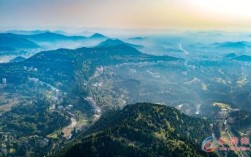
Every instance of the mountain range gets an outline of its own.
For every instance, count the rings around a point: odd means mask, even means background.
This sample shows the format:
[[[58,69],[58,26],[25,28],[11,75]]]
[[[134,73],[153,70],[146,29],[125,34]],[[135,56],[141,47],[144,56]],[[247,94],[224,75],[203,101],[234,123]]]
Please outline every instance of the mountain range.
[[[38,42],[46,41],[47,42],[51,42],[69,40],[83,40],[87,37],[79,36],[68,36],[60,34],[49,32],[44,32],[44,33],[29,35],[18,35],[20,36],[33,41]]]
[[[135,63],[138,62],[145,62],[168,61],[175,61],[181,59],[169,56],[156,56],[145,54],[125,44],[120,45],[117,45],[106,47],[81,48],[72,50],[68,49],[61,49],[50,51],[44,51],[36,54],[30,58],[22,62],[14,63],[0,64],[0,77],[4,77],[8,79],[10,83],[18,83],[24,82],[30,77],[37,77],[46,82],[54,84],[58,81],[62,81],[65,86],[63,86],[66,90],[69,89],[66,85],[69,84],[75,84],[83,81],[75,79],[82,78],[88,79],[94,72],[97,67],[102,66],[112,65],[131,62]],[[28,71],[23,68],[24,66],[37,68],[38,72]],[[19,71],[19,73],[14,75],[12,74],[16,71]]]
[[[109,38],[99,33],[96,33],[89,37],[81,36],[69,36],[57,33],[55,33],[47,31],[34,31],[38,33],[33,32],[29,34],[29,33],[20,34],[8,33],[0,33],[0,51],[12,51],[16,49],[29,49],[40,48],[40,43],[49,43],[51,44],[55,42],[66,42],[70,41],[75,42],[81,42],[90,40],[104,40]]]
[[[251,62],[251,56],[247,55],[238,55],[234,53],[230,53],[230,54],[225,55],[225,59],[226,58],[237,61],[244,62]]]
[[[17,49],[24,48],[22,49],[31,48],[37,48],[40,46],[34,42],[19,35],[8,33],[3,33],[5,34],[0,34],[0,47],[4,48],[4,50],[8,49],[9,50],[13,49]]]
[[[97,46],[89,48],[84,47],[75,49],[60,49],[40,52],[27,59],[20,57],[14,58],[10,63],[0,64],[0,77],[7,82],[8,86],[1,86],[1,89],[8,90],[17,95],[25,91],[25,98],[28,94],[31,97],[39,91],[45,93],[45,99],[51,99],[61,101],[53,108],[61,112],[66,112],[66,120],[61,127],[60,124],[56,127],[51,122],[47,126],[51,126],[49,131],[42,135],[49,139],[53,146],[58,144],[59,152],[55,152],[54,157],[105,156],[140,156],[144,157],[171,156],[209,156],[209,155],[200,150],[201,141],[212,134],[209,122],[205,120],[188,116],[174,108],[161,105],[146,103],[140,103],[126,106],[122,110],[110,111],[109,105],[102,105],[105,103],[99,103],[95,106],[85,99],[93,97],[92,101],[99,101],[99,99],[106,99],[110,104],[112,98],[109,97],[111,92],[118,94],[120,89],[127,93],[133,93],[133,89],[143,95],[155,88],[148,82],[161,79],[158,73],[154,71],[154,68],[158,68],[167,62],[172,62],[164,67],[162,72],[167,70],[168,76],[173,74],[169,68],[174,68],[178,73],[183,68],[188,68],[182,64],[178,64],[184,60],[179,58],[170,56],[156,56],[143,53],[136,49],[143,47],[140,45],[135,45],[116,39],[111,39],[101,34],[97,33],[89,37],[75,36],[67,36],[48,32],[44,32],[39,34],[26,35],[6,34],[0,34],[12,38],[11,43],[17,40],[23,41],[15,44],[28,45],[34,43],[38,47],[37,42],[45,42],[95,40],[102,41]],[[58,136],[63,136],[59,129],[69,124],[72,118],[81,118],[80,110],[92,116],[94,108],[99,107],[103,115],[96,123],[82,133],[76,134],[68,141],[63,138],[60,144],[55,139],[51,139],[48,135],[59,130]],[[17,113],[9,113],[11,116],[9,124],[17,132],[22,131],[18,126],[29,129],[28,124],[32,123],[32,118],[37,118],[34,126],[32,133],[38,130],[47,130],[43,128],[47,125],[48,121],[45,121],[43,125],[40,125],[46,115],[48,120],[53,105],[48,104],[39,117],[34,114],[31,119],[27,118],[23,121],[16,122],[17,114],[20,110],[18,104],[14,111]],[[239,128],[243,128],[246,123],[250,124],[250,114],[236,113]],[[230,60],[247,61],[251,61],[250,56],[232,53],[224,56]],[[135,78],[140,77],[150,79],[146,83],[148,87],[141,91],[133,83],[138,84],[145,83],[129,77],[129,75]],[[30,113],[33,106],[25,104],[33,101],[34,100],[25,101],[24,106],[28,108],[22,116]],[[217,65],[221,63],[206,60],[202,65]],[[124,76],[117,74],[115,70],[124,72],[129,74]],[[162,94],[166,97],[170,96],[177,86],[174,86],[169,94]],[[146,71],[147,75],[134,75],[141,71]],[[0,48],[10,50],[15,48],[3,46],[0,46]],[[117,86],[116,82],[123,82],[125,86]],[[57,96],[63,95],[63,98],[53,97],[54,91]],[[38,103],[38,107],[45,103],[41,96],[42,101]],[[124,66],[126,70],[115,69],[120,66]],[[175,98],[182,97],[180,90]],[[72,104],[72,110],[68,110],[68,104]],[[94,123],[85,117],[89,125]],[[63,120],[65,117],[59,114],[54,118],[61,117]],[[9,131],[2,119],[5,130]],[[100,94],[98,90],[92,89],[99,89],[105,92]],[[106,71],[99,76],[97,72]],[[100,86],[107,86],[104,91]],[[210,156],[217,156],[217,155],[211,152]],[[48,155],[51,151],[48,146]],[[37,113],[38,108],[32,112]],[[135,63],[140,68],[136,69]],[[189,77],[194,75],[182,76],[183,77]],[[194,68],[192,72],[199,70]],[[104,84],[106,80],[110,84]],[[132,86],[127,90],[126,86]],[[38,148],[41,144],[35,144]],[[142,68],[144,66],[148,67],[146,69]],[[162,89],[166,90],[165,85]],[[36,106],[35,100],[33,105]],[[193,110],[192,106],[188,107]],[[228,44],[224,46],[232,46]],[[211,78],[210,74],[207,78]],[[128,97],[123,95],[120,97]],[[25,142],[29,140],[25,138]],[[114,75],[117,75],[116,80]]]
[[[228,42],[218,43],[214,43],[213,46],[218,48],[222,48],[237,49],[242,49],[251,47],[251,43],[243,41],[239,41],[235,42]]]

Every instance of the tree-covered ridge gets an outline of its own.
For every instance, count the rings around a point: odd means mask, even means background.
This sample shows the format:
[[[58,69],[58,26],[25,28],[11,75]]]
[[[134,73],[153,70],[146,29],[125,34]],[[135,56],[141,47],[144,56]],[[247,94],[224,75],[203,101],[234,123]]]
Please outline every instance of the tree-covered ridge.
[[[7,156],[11,157],[22,156],[35,156],[40,157],[38,156],[43,156],[49,152],[53,144],[52,140],[49,140],[48,135],[57,131],[61,132],[62,128],[70,123],[70,119],[68,117],[65,112],[55,111],[49,111],[49,105],[48,101],[43,99],[33,102],[31,101],[23,103],[18,106],[12,107],[11,111],[3,113],[0,117],[0,128],[1,150],[4,152],[8,150]],[[1,152],[0,157],[4,156]]]
[[[89,156],[103,156],[101,157],[110,156],[140,156],[144,157],[163,156],[205,156],[206,154],[200,150],[200,144],[204,138],[210,136],[209,123],[206,121],[196,118],[190,117],[184,114],[180,113],[177,109],[161,105],[142,103],[138,103],[134,105],[127,105],[124,109],[102,117],[94,126],[87,131],[87,135],[70,146],[55,156],[66,157]]]
[[[0,65],[0,77],[3,77],[7,79],[9,83],[19,84],[27,81],[28,77],[33,77],[38,78],[48,83],[55,84],[55,82],[60,82],[64,85],[65,84],[75,84],[74,81],[79,83],[81,79],[88,79],[94,72],[97,67],[101,66],[114,65],[122,63],[135,62],[143,62],[172,61],[179,60],[178,58],[167,56],[156,56],[144,54],[129,46],[123,44],[110,47],[100,48],[96,47],[92,48],[81,48],[73,50],[65,49],[60,49],[52,51],[47,51],[41,52],[26,60],[22,62],[16,63],[9,63]],[[68,85],[65,89],[69,89]]]
[[[29,103],[31,104],[23,104],[19,106],[13,107],[11,111],[4,113],[1,118],[0,123],[2,127],[2,131],[15,133],[17,137],[33,135],[37,135],[46,137],[49,134],[53,133],[55,130],[60,129],[64,126],[70,123],[70,121],[64,113],[56,112],[49,112],[49,103],[44,100],[38,100],[40,101]]]

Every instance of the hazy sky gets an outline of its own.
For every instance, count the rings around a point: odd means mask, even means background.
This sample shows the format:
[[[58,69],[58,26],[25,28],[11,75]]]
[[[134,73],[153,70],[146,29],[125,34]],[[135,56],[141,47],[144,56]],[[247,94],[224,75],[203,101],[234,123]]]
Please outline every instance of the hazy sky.
[[[251,31],[251,0],[0,0],[0,27],[3,29],[17,29],[50,28],[64,27],[93,28],[109,28],[132,29],[169,29],[218,30]]]

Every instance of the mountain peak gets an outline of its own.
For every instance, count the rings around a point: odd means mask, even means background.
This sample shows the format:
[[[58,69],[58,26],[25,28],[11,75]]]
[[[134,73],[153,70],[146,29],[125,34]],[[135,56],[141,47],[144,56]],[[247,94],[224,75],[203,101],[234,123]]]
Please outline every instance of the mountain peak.
[[[98,33],[96,33],[91,36],[88,38],[108,38],[102,34]]]
[[[140,45],[138,45],[127,43],[126,43],[118,39],[108,39],[104,41],[99,44],[98,43],[98,47],[110,47],[123,45],[137,49],[140,48],[144,47]]]
[[[12,59],[12,60],[9,61],[11,62],[20,62],[25,60],[27,58],[25,58],[21,56],[17,56],[17,57]]]
[[[126,43],[118,39],[108,39],[104,41],[99,44],[98,46],[107,47],[112,46],[116,46],[126,44]]]

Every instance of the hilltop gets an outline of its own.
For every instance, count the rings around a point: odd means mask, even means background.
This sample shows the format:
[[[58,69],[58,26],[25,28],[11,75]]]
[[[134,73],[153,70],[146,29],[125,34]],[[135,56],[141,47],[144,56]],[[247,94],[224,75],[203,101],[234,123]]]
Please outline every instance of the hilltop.
[[[112,46],[125,45],[135,48],[143,48],[143,46],[139,45],[132,44],[128,43],[126,43],[118,39],[108,39],[104,41],[99,44],[98,47],[108,47]]]
[[[102,117],[93,127],[88,130],[85,136],[71,144],[53,157],[72,157],[83,156],[87,157],[96,156],[108,157],[119,156],[124,157],[128,156],[132,157],[140,156],[144,157],[171,156],[205,156],[206,154],[200,150],[200,142],[206,137],[210,136],[210,125],[207,121],[185,115],[174,108],[161,105],[146,103],[138,103],[134,105],[128,105],[123,109]],[[209,155],[215,156],[213,153]]]
[[[92,35],[88,38],[95,39],[103,39],[101,38],[106,39],[108,38],[108,37],[104,35],[99,33],[96,33]]]

